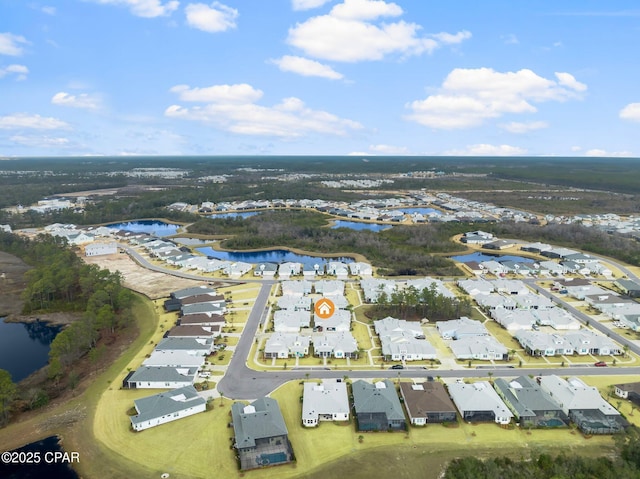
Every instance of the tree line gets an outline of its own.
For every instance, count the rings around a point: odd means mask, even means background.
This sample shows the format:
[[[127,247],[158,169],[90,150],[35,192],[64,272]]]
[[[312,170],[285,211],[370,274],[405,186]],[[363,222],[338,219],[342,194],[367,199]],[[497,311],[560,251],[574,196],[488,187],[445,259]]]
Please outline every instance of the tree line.
[[[548,454],[538,454],[527,460],[514,460],[507,457],[497,457],[484,460],[473,457],[458,458],[452,461],[448,466],[443,479],[511,479],[516,478],[539,479],[636,479],[640,478],[640,433],[636,427],[630,427],[627,431],[615,437],[617,457],[586,457],[578,455],[569,456],[562,454],[555,456]]]
[[[27,285],[23,293],[25,314],[60,312],[81,312],[81,319],[70,324],[55,337],[50,347],[47,375],[54,387],[25,391],[23,397],[16,397],[7,384],[4,397],[1,388],[5,381],[0,381],[0,396],[5,398],[2,405],[20,399],[23,408],[31,408],[46,404],[49,395],[57,393],[60,386],[71,385],[79,379],[72,371],[74,362],[88,354],[90,362],[97,362],[105,352],[104,347],[98,346],[100,339],[107,335],[112,335],[130,323],[130,309],[133,298],[132,293],[122,285],[122,279],[119,272],[112,273],[97,266],[85,264],[68,246],[65,239],[39,234],[33,241],[17,235],[0,232],[0,249],[19,257],[33,268],[26,273]],[[64,385],[59,384],[64,377]]]

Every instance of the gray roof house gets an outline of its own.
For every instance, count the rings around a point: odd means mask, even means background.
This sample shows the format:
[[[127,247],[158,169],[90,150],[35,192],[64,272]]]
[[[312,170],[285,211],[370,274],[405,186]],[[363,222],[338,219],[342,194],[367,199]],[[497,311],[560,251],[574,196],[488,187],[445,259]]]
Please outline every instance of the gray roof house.
[[[494,388],[514,414],[516,419],[522,427],[560,427],[568,425],[569,419],[560,406],[548,393],[544,391],[536,381],[528,376],[522,376],[516,379],[510,380],[499,378],[494,381]]]
[[[160,366],[183,367],[194,367],[198,368],[202,367],[205,361],[205,355],[193,354],[187,351],[177,350],[154,350],[143,362],[143,366]]]
[[[155,388],[160,389],[177,388],[192,385],[198,371],[198,367],[184,367],[156,366],[142,366],[136,370],[129,373],[123,382],[124,388],[135,388],[139,389],[148,388],[150,389]]]
[[[209,287],[203,286],[198,286],[196,287],[185,288],[171,293],[171,297],[177,299],[181,300],[188,297],[193,296],[205,294],[215,294],[216,290]]]
[[[189,304],[181,306],[181,315],[184,316],[195,314],[205,314],[214,315],[212,314],[221,315],[226,312],[226,307],[224,304],[206,303],[196,303],[194,304]]]
[[[349,421],[350,410],[346,383],[339,379],[324,379],[321,383],[314,382],[305,382],[304,387],[302,411],[302,424],[306,427],[313,427],[317,426],[319,421]]]
[[[210,354],[212,350],[214,342],[212,338],[208,338],[204,339],[187,337],[169,337],[161,340],[157,345],[155,349],[157,351],[167,351],[169,350],[189,352],[191,354],[204,356]]]
[[[405,382],[400,382],[400,392],[411,424],[418,426],[422,426],[432,423],[455,422],[457,417],[456,408],[442,383],[434,381],[430,381],[420,384]]]
[[[460,383],[454,383],[449,385],[449,393],[464,421],[473,422],[486,422],[491,421],[501,424],[509,424],[513,416],[509,409],[491,386],[488,381],[480,381],[472,384]]]
[[[443,339],[452,339],[456,340],[467,337],[485,336],[490,334],[481,321],[473,320],[467,317],[460,317],[462,318],[446,321],[438,321],[436,324],[436,328]]]
[[[363,380],[355,381],[352,385],[352,390],[354,405],[354,409],[357,420],[357,427],[359,431],[375,431],[398,430],[405,430],[407,427],[405,416],[393,382],[387,379],[372,384]]]
[[[547,392],[559,403],[563,410],[578,427],[583,432],[589,434],[612,434],[622,430],[629,425],[614,407],[602,398],[597,388],[588,386],[575,376],[565,380],[555,375],[549,375],[540,377],[540,386]]]
[[[263,397],[248,405],[238,402],[233,403],[231,410],[234,433],[234,446],[237,451],[241,470],[246,470],[287,463],[293,461],[293,451],[288,436],[288,431],[276,400],[267,397]]]
[[[631,383],[615,384],[615,394],[621,398],[628,399],[636,405],[640,405],[640,382],[634,382],[636,383]]]
[[[206,409],[206,400],[198,395],[194,387],[190,385],[167,392],[135,400],[134,402],[135,408],[138,414],[130,417],[131,424],[134,430],[139,431],[205,411]]]

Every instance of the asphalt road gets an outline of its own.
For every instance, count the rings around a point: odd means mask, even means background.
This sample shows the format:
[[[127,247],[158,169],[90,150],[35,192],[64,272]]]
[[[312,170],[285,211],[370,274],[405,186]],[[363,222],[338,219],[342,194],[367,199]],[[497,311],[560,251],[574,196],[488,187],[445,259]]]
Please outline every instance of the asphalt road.
[[[261,282],[262,286],[246,323],[227,370],[217,386],[218,392],[228,398],[241,400],[252,400],[267,395],[288,381],[305,379],[311,377],[320,379],[333,378],[391,379],[410,378],[425,380],[429,377],[452,378],[513,377],[524,375],[582,375],[605,376],[615,374],[640,375],[640,367],[597,367],[589,365],[555,368],[516,368],[483,366],[477,369],[453,369],[449,370],[435,369],[431,370],[420,367],[409,366],[401,370],[379,369],[351,371],[343,369],[337,370],[321,367],[314,367],[265,372],[257,371],[247,367],[247,360],[259,326],[266,319],[268,298],[275,280],[224,280],[229,283]],[[640,347],[622,336],[612,331],[538,285],[532,280],[524,280],[540,293],[558,303],[584,323],[588,324],[618,342],[629,347],[629,350],[640,355]],[[209,280],[201,276],[168,269],[151,264],[135,250],[125,245],[119,245],[141,265],[151,270],[184,278],[205,281]],[[623,271],[629,279],[640,281],[631,271],[607,258],[602,259]]]

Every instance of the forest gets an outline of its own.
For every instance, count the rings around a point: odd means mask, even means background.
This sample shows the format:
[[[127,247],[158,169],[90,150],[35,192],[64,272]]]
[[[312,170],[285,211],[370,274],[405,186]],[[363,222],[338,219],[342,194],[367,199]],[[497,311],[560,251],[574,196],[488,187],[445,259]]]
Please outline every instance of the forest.
[[[556,456],[548,454],[540,454],[533,457],[529,460],[514,460],[507,457],[497,457],[484,460],[472,457],[460,458],[454,460],[449,464],[443,479],[598,479],[640,479],[640,433],[636,427],[630,427],[627,431],[616,436],[615,440],[618,453],[617,457],[588,457],[577,455],[568,456],[563,454]]]
[[[18,388],[9,402],[18,409],[31,409],[46,404],[50,398],[58,394],[66,387],[74,387],[80,379],[73,369],[76,361],[87,354],[92,362],[98,362],[106,350],[98,343],[106,336],[113,336],[130,323],[130,308],[133,298],[131,291],[122,286],[120,274],[101,269],[94,265],[85,264],[67,244],[65,240],[47,235],[40,235],[32,240],[12,234],[0,232],[0,250],[16,255],[33,267],[27,273],[27,287],[22,295],[25,301],[24,314],[57,312],[61,311],[80,313],[81,319],[73,322],[59,333],[51,344],[47,369],[48,383],[24,392]]]

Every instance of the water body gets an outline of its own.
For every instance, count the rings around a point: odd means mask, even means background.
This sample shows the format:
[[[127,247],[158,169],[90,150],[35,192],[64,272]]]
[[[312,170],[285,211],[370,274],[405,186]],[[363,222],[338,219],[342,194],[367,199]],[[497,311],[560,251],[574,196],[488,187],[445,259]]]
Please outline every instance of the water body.
[[[346,228],[358,231],[370,231],[377,232],[385,230],[392,228],[392,226],[379,224],[357,222],[351,221],[336,220],[331,228],[333,229],[340,228]]]
[[[173,224],[155,220],[143,220],[139,221],[126,222],[108,225],[106,227],[117,230],[123,230],[138,233],[145,233],[159,237],[169,236],[176,234],[181,225]]]
[[[34,463],[36,456],[40,458],[40,464],[6,464],[0,461],[0,477],[10,479],[38,479],[42,478],[53,479],[79,479],[78,474],[69,466],[69,461],[65,462],[60,458],[56,460],[52,460],[55,456],[52,454],[64,452],[59,443],[59,438],[56,436],[51,436],[40,441],[28,444],[20,448],[16,449],[12,452],[24,453],[26,458],[30,458]],[[80,456],[79,460],[83,460]]]
[[[454,256],[449,259],[456,261],[465,263],[469,262],[500,261],[511,261],[527,263],[533,263],[534,259],[519,256],[509,255],[496,255],[484,253],[476,252],[476,253],[459,256]]]
[[[312,266],[316,264],[323,265],[331,261],[340,261],[346,263],[351,263],[355,261],[354,258],[348,257],[332,258],[328,258],[306,255],[302,255],[286,250],[279,249],[251,252],[235,252],[217,251],[210,247],[197,248],[198,251],[210,257],[221,260],[232,261],[238,261],[255,264],[265,262],[277,263],[292,262],[302,263],[304,265]]]
[[[27,323],[4,323],[4,318],[0,318],[0,369],[5,369],[11,374],[13,382],[20,381],[47,364],[51,342],[60,331],[61,327],[51,326],[43,322]]]
[[[250,217],[255,216],[260,214],[260,212],[253,211],[255,212],[238,212],[220,213],[211,215],[208,217],[214,219],[227,218],[240,218],[244,219]]]

